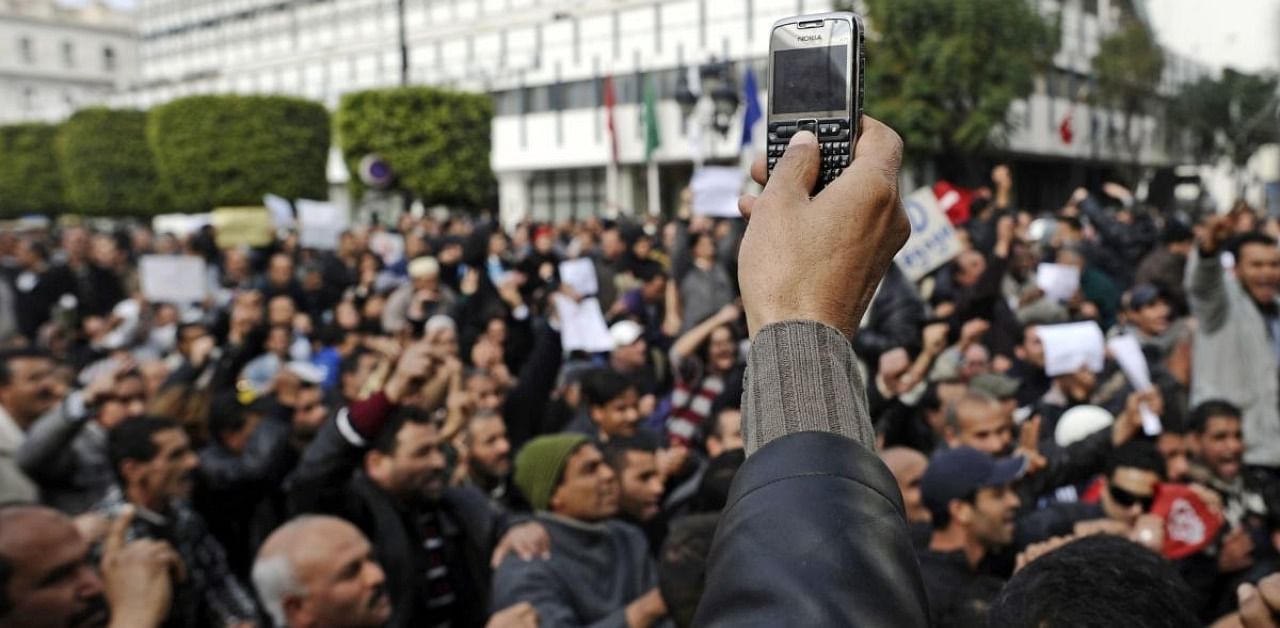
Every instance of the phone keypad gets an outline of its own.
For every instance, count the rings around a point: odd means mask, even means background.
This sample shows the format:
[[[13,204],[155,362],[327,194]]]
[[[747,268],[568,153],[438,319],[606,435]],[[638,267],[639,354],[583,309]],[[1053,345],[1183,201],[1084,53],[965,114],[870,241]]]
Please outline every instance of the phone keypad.
[[[812,192],[815,195],[837,178],[851,162],[854,138],[848,119],[821,119],[817,120],[787,121],[771,123],[768,128],[767,165],[770,176],[777,163],[785,152],[787,145],[794,134],[802,130],[812,131],[819,140],[821,163],[818,179]]]

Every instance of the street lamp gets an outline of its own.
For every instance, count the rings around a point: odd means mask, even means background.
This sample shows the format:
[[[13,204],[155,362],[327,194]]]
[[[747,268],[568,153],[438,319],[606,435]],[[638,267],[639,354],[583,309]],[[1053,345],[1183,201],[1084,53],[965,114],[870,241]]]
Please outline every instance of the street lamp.
[[[706,97],[711,100],[712,107],[710,124],[721,136],[725,136],[732,127],[732,121],[741,101],[732,74],[732,65],[728,62],[719,62],[714,59],[696,69],[700,87],[696,92],[689,83],[686,72],[680,72],[675,97],[682,111],[684,122],[693,114],[702,98]]]

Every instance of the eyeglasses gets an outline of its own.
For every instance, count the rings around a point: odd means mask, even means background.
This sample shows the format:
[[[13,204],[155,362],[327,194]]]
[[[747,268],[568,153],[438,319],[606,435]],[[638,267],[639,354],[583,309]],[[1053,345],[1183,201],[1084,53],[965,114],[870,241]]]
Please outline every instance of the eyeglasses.
[[[1135,504],[1140,504],[1143,512],[1149,512],[1154,504],[1155,499],[1154,495],[1139,495],[1118,487],[1114,484],[1108,484],[1110,494],[1117,505],[1123,508],[1129,508]]]

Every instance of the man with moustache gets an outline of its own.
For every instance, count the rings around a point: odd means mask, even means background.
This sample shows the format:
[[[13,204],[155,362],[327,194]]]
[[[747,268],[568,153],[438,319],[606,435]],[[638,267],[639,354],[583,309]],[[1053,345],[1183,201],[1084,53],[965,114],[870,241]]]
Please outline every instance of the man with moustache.
[[[363,534],[346,520],[328,516],[310,515],[296,518],[277,529],[265,542],[254,565],[253,576],[255,587],[268,615],[276,626],[292,628],[383,628],[390,620],[392,608],[386,589],[385,573],[374,558],[373,548]],[[486,626],[490,628],[537,628],[537,613],[527,604],[513,607],[495,615]]]
[[[432,375],[434,361],[430,347],[420,344],[407,348],[379,398],[387,417],[368,421],[352,417],[363,412],[357,406],[340,410],[335,420],[326,422],[306,452],[287,488],[295,512],[329,513],[352,522],[367,538],[375,540],[375,554],[383,570],[392,607],[390,626],[481,626],[487,618],[491,558],[513,547],[524,559],[546,553],[545,532],[537,524],[511,525],[507,518],[493,510],[484,496],[473,489],[448,487],[441,429],[425,410],[398,405],[406,392]]]
[[[515,479],[537,512],[537,519],[547,528],[554,551],[547,561],[526,561],[511,556],[500,564],[494,578],[494,608],[525,602],[533,605],[543,625],[645,628],[664,624],[668,609],[657,587],[657,571],[641,531],[614,519],[619,510],[619,483],[616,475],[596,445],[585,435],[565,433],[534,438],[517,454]]]
[[[224,549],[210,533],[204,520],[188,503],[199,460],[186,434],[176,423],[161,418],[142,417],[126,420],[110,430],[107,444],[108,456],[119,484],[111,489],[95,511],[113,520],[128,509],[136,513],[125,532],[126,540],[147,539],[167,542],[175,549],[183,564],[185,577],[175,586],[171,608],[165,626],[252,626],[257,622],[257,609],[253,597],[232,574],[226,560]]]
[[[988,554],[1013,542],[1016,514],[1021,502],[1012,486],[1023,470],[1026,461],[1020,457],[997,459],[972,447],[957,447],[941,451],[932,457],[921,481],[923,502],[930,512],[933,530],[927,546],[917,550],[928,599],[933,625],[941,627],[954,626],[985,625],[985,611],[1001,587],[1001,579],[985,571],[982,564]]]
[[[58,397],[54,388],[53,361],[47,354],[32,350],[16,350],[0,355],[0,503],[17,502],[35,502],[38,496],[38,487],[21,469],[18,460],[18,452],[26,440],[26,433],[40,418],[58,405]]]
[[[161,541],[145,539],[126,542],[125,536],[134,514],[130,508],[112,522],[104,543],[103,559],[96,566],[91,560],[90,544],[67,516],[44,506],[18,504],[0,507],[0,628],[158,628],[169,610],[173,592],[172,580],[183,572],[181,562],[171,546]]]
[[[657,436],[641,432],[632,437],[610,440],[604,447],[603,455],[619,480],[620,491],[619,508],[619,518],[638,527],[644,531],[651,550],[656,553],[666,538],[668,517],[663,513],[662,507],[665,491],[665,477],[659,468],[657,458],[660,442]]]
[[[512,481],[511,448],[503,416],[491,410],[477,410],[461,431],[462,454],[459,466],[459,474],[455,477],[454,486],[474,488],[486,494],[492,506],[500,512],[526,512],[530,509],[527,501]]]

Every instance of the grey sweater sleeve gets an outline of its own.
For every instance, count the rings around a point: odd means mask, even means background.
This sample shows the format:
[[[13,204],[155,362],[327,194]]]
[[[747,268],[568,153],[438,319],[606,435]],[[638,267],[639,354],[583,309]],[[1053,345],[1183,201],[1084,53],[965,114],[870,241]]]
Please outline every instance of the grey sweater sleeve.
[[[875,433],[867,410],[866,389],[850,342],[836,329],[815,321],[793,320],[768,325],[757,333],[749,353],[743,397],[743,432],[746,453],[750,455],[774,439],[794,433],[809,431],[831,432],[850,438],[874,451]]]

